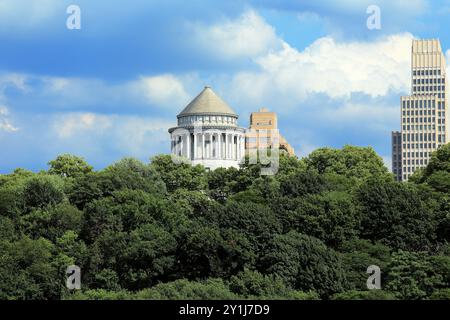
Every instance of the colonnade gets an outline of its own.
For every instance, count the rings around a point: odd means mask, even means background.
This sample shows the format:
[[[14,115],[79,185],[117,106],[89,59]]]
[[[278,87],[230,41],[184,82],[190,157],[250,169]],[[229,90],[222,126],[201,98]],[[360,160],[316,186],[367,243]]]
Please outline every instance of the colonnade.
[[[175,131],[172,135],[171,153],[176,155],[186,157],[191,160],[208,159],[233,160],[240,160],[244,155],[244,146],[245,142],[243,134],[237,132],[235,133],[212,132],[194,133],[196,134],[184,132],[178,135]]]

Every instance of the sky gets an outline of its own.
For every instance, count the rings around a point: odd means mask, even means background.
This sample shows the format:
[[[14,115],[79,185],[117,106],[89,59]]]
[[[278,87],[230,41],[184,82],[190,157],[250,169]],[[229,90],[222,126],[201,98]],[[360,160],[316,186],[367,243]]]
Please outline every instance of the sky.
[[[339,148],[347,144],[373,147],[389,168],[391,160],[390,133],[400,128],[399,97],[410,93],[410,48],[412,38],[438,38],[450,64],[450,0],[344,0],[340,1],[266,0],[163,1],[141,0],[126,1],[107,0],[0,0],[0,174],[8,173],[19,167],[35,171],[48,169],[47,162],[66,152],[81,156],[98,170],[124,157],[134,157],[146,162],[153,156],[171,152],[168,128],[176,125],[176,115],[208,84],[239,114],[239,126],[248,127],[250,113],[264,107],[277,112],[280,131],[302,157],[321,147]],[[66,23],[69,16],[66,9],[72,4],[80,7],[81,29],[68,29]],[[366,22],[370,15],[366,10],[371,4],[380,7],[381,29],[369,29]]]

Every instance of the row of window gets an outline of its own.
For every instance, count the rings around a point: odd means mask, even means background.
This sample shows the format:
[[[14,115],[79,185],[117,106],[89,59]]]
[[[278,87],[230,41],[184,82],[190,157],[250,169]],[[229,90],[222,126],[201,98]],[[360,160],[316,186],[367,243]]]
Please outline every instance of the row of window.
[[[436,69],[432,70],[413,70],[413,76],[417,76],[422,75],[422,76],[427,75],[441,75],[441,70],[439,69]]]
[[[271,138],[269,137],[262,137],[264,136],[258,138],[254,137],[248,137],[246,138],[247,142],[252,143],[256,143],[258,139],[259,143],[267,143],[271,142]]]
[[[416,151],[418,152],[403,152],[403,157],[406,158],[412,158],[417,157],[417,158],[421,157],[421,158],[425,157],[426,158],[430,156],[431,156],[431,152],[420,152]]]
[[[434,123],[436,119],[435,117],[431,118],[432,117],[426,118],[418,117],[416,118],[403,118],[402,121],[404,123],[421,123],[425,122],[425,123],[429,122],[430,123]],[[437,120],[438,125],[442,125],[441,124],[445,125],[445,119],[443,118],[438,118]],[[428,122],[427,120],[428,118]]]
[[[225,124],[237,124],[237,119],[233,117],[225,116],[187,116],[179,119],[179,125],[191,124],[196,123],[216,123],[220,124],[224,123]]]
[[[424,78],[420,79],[413,79],[413,84],[438,84],[442,83],[445,84],[445,78],[437,78],[431,79],[427,78]]]
[[[420,168],[421,167],[403,167],[403,172],[414,173],[415,171],[416,170]],[[412,163],[412,165],[427,165],[428,163],[428,161],[426,160],[421,160],[422,163],[421,164],[418,160],[416,163]]]
[[[423,165],[428,163],[428,159],[413,159],[411,160],[403,160],[403,165],[415,165],[413,164],[418,165]]]
[[[426,130],[430,130],[428,131],[435,130],[435,124],[431,125],[402,125],[403,131],[410,131],[414,130],[416,131],[421,130],[419,131]]]
[[[445,86],[443,85],[441,86],[413,86],[413,91],[416,92],[426,92],[435,91],[433,92],[440,91],[445,92]],[[439,93],[436,95],[440,98],[445,96],[444,93]]]
[[[435,138],[436,138],[434,134],[430,133],[419,133],[405,134],[404,132],[403,137],[403,141],[406,142],[413,141],[411,142],[418,141],[436,141]]]
[[[435,117],[408,117],[406,118],[402,118],[402,122],[405,123],[435,123],[436,119]]]
[[[435,108],[435,100],[403,100],[402,107],[403,109],[410,108]],[[438,104],[438,109],[441,110],[445,109],[445,105],[444,103],[439,101]]]
[[[422,110],[406,110],[408,111],[403,110],[402,115],[405,116],[414,116],[431,115],[435,116],[436,115],[436,111],[434,110],[424,110],[420,109]],[[438,117],[445,117],[445,111],[438,111],[437,113]]]
[[[422,149],[426,148],[431,149],[433,148],[434,150],[436,147],[436,143],[417,143],[413,144],[415,143],[411,144],[403,144],[403,149]]]

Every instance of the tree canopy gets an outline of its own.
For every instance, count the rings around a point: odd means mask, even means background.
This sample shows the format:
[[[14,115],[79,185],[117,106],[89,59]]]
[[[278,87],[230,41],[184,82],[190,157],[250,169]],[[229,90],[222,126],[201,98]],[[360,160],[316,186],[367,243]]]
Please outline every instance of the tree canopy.
[[[434,153],[428,166],[414,174],[409,182],[396,182],[373,149],[349,146],[340,149],[322,148],[301,159],[281,155],[279,171],[275,176],[260,176],[261,165],[244,163],[241,167],[208,171],[204,167],[175,162],[167,155],[158,155],[147,163],[131,158],[125,158],[101,170],[96,170],[80,157],[64,154],[49,162],[49,170],[36,173],[20,169],[0,177],[0,299],[337,299],[450,299],[450,143]],[[74,264],[82,269],[82,291],[71,292],[65,287],[66,267]],[[371,265],[380,266],[382,290],[367,290],[367,268]]]

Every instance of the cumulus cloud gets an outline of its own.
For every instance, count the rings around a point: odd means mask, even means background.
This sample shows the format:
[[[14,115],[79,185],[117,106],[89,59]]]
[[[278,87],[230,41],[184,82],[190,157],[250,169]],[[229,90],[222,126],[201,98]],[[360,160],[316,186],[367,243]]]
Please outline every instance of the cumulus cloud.
[[[268,52],[269,50],[280,47],[281,43],[280,39],[276,36],[275,29],[270,25],[265,22],[263,18],[254,11],[250,10],[242,14],[238,19],[232,20],[228,19],[219,23],[209,26],[201,24],[193,25],[195,41],[201,49],[215,56],[219,59],[233,59],[243,57],[254,57]]]
[[[348,98],[355,93],[362,93],[372,97],[386,96],[389,92],[402,93],[408,90],[410,82],[410,50],[412,35],[407,33],[382,38],[372,42],[338,42],[330,37],[324,37],[317,40],[301,52],[284,42],[282,49],[262,56],[254,60],[259,67],[258,71],[239,72],[233,79],[232,91],[244,93],[259,103],[268,100],[268,95],[278,95],[294,105],[315,94],[323,94],[333,99],[338,98]]]
[[[40,25],[47,22],[50,18],[54,17],[58,12],[64,17],[65,12],[64,5],[68,6],[67,2],[59,0],[29,0],[25,1],[9,0],[2,0],[0,3],[0,26],[9,27],[2,30],[1,32],[10,32],[10,27],[13,27],[17,30],[29,29]]]
[[[24,92],[28,90],[29,90],[29,86],[27,84],[27,76],[23,74],[15,73],[3,73],[5,74],[0,74],[0,97],[4,92],[5,90],[9,88],[13,88]]]
[[[22,111],[37,111],[41,112],[64,111],[100,111],[104,113],[134,113],[143,111],[172,110],[182,109],[189,101],[192,96],[203,84],[193,75],[189,74],[176,75],[170,74],[162,74],[154,76],[141,76],[134,80],[128,80],[116,83],[110,83],[98,78],[80,78],[11,73],[9,74],[0,74],[0,102],[6,100],[5,92],[11,88],[18,91],[18,96],[23,97],[17,107]],[[189,93],[191,87],[196,90]]]
[[[161,75],[150,77],[141,77],[141,79],[134,84],[135,89],[143,95],[147,99],[149,103],[157,105],[179,108],[188,102],[189,97],[181,80],[170,74]]]
[[[7,107],[3,106],[0,105],[0,131],[13,132],[18,131],[18,128],[12,125],[8,117],[9,111]]]
[[[80,133],[93,132],[99,132],[103,131],[111,126],[111,122],[108,116],[93,114],[95,113],[71,113],[58,116],[54,122],[53,126],[58,137],[61,138],[69,138],[74,136]]]
[[[169,137],[167,129],[175,124],[172,121],[159,118],[153,118],[132,116],[118,115],[114,114],[106,115],[91,113],[66,113],[55,116],[51,121],[53,129],[60,143],[71,145],[75,148],[82,145],[87,153],[93,150],[97,153],[106,147],[109,152],[113,152],[125,156],[144,157],[148,157],[156,152],[166,152],[169,148]],[[102,157],[107,156],[103,154]]]

